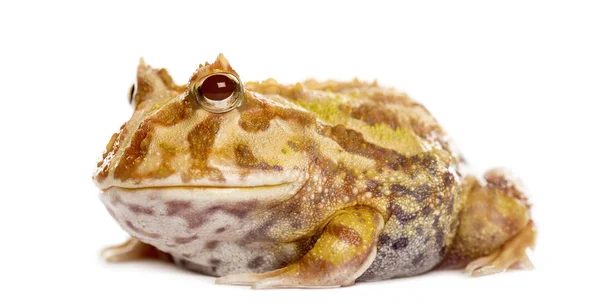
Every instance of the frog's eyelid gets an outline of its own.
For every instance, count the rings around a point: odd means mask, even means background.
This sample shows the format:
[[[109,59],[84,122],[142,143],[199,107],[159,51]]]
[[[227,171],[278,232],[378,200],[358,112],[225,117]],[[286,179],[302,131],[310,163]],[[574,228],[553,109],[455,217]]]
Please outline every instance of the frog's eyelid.
[[[218,72],[216,73],[208,74],[198,81],[191,85],[191,89],[198,105],[205,110],[214,113],[225,113],[240,106],[243,100],[244,87],[243,83],[239,77],[233,74]],[[220,77],[226,77],[226,78],[233,83],[233,88],[230,95],[222,99],[211,99],[202,93],[202,87],[204,83],[212,77]]]

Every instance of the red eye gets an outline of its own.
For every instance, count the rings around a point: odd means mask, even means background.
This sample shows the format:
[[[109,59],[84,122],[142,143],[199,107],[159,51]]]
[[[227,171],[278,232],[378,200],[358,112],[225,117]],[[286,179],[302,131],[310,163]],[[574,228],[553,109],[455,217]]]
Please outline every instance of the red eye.
[[[206,98],[210,100],[219,101],[224,100],[230,97],[233,93],[235,89],[235,85],[233,81],[227,76],[223,75],[212,75],[205,79],[200,88],[200,93]]]
[[[225,73],[216,73],[205,77],[193,85],[192,90],[198,104],[204,109],[210,112],[217,113],[223,113],[239,106],[243,98],[243,84],[236,75]]]

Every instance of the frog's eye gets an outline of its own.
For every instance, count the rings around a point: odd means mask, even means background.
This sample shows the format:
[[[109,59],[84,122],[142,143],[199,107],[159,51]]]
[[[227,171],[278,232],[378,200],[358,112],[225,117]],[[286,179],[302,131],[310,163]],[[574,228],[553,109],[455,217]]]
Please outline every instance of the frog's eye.
[[[240,105],[243,97],[243,84],[237,76],[225,73],[216,73],[207,76],[195,83],[192,89],[197,102],[202,108],[210,112],[217,113],[223,113],[232,110]]]
[[[134,104],[134,100],[137,89],[135,82],[134,84],[133,82],[129,90],[129,94],[128,98],[129,104],[133,106]]]

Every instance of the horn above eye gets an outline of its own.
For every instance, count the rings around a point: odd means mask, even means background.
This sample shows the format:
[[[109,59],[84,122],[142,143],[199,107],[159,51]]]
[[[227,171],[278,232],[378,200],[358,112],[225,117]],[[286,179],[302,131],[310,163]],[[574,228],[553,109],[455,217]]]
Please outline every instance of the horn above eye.
[[[232,110],[240,105],[243,97],[243,85],[239,78],[233,74],[223,73],[215,73],[207,76],[195,83],[192,89],[197,102],[203,109],[213,113],[223,113]]]

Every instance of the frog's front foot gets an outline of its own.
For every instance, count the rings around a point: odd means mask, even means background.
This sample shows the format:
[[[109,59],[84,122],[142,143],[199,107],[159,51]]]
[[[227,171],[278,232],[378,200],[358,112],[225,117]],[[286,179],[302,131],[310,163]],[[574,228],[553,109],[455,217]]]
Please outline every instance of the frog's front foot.
[[[376,254],[377,240],[385,222],[381,214],[369,208],[357,207],[356,208],[343,210],[332,218],[311,250],[299,260],[281,269],[259,274],[240,274],[224,276],[215,281],[220,284],[248,285],[255,289],[278,288],[328,288],[352,285],[355,281],[371,264]]]
[[[120,262],[145,259],[156,259],[168,261],[171,261],[171,256],[168,254],[159,250],[153,246],[142,242],[132,236],[129,240],[121,244],[107,247],[101,251],[101,256],[108,262]]]
[[[527,250],[535,245],[536,231],[532,221],[529,221],[528,225],[512,239],[505,243],[502,247],[491,254],[472,261],[465,267],[465,271],[476,277],[488,275],[502,272],[513,266],[519,266],[526,269],[533,269],[533,265],[527,254]]]
[[[295,263],[291,265],[277,270],[264,273],[254,274],[246,274],[228,275],[217,279],[215,283],[220,284],[245,285],[250,286],[254,289],[285,288],[328,288],[339,287],[352,284],[355,280],[349,281],[338,281],[317,282],[321,279],[314,277],[314,281],[304,275],[298,263]]]

